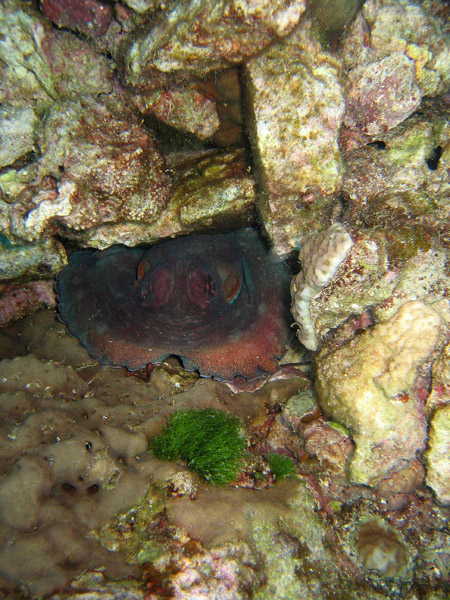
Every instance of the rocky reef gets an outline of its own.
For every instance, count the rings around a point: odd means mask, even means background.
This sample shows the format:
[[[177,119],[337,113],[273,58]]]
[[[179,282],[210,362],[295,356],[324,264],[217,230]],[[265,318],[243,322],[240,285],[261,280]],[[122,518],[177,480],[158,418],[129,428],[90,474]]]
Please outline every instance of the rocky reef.
[[[450,271],[450,8],[444,0],[248,0],[5,0],[0,3],[0,521],[0,598],[178,600],[219,597],[224,600],[315,598],[443,600],[450,594]],[[156,243],[193,234],[226,234],[252,226],[262,235],[261,248],[239,260],[237,271],[225,267],[231,256],[220,257],[215,286],[206,260],[194,263],[190,292],[209,303],[220,292],[240,319],[240,332],[259,319],[262,333],[249,350],[223,319],[228,355],[237,364],[227,382],[204,378],[178,359],[210,346],[215,322],[196,340],[183,341],[191,326],[176,326],[177,356],[157,355],[161,362],[133,372],[98,365],[57,320],[54,281],[75,251],[125,245],[142,254]],[[161,433],[188,414],[218,415],[235,428],[240,455],[217,487],[182,446],[173,454],[156,451]],[[289,265],[293,333],[278,364],[284,334],[266,373],[243,370],[244,363],[258,365],[274,310],[275,287],[287,301],[276,310],[289,313],[289,283],[267,277],[268,259],[276,254]],[[93,297],[110,298],[106,276],[100,294],[88,292],[80,305],[80,269],[68,300],[109,347],[112,342],[103,327],[105,300],[93,305]],[[170,296],[167,269],[145,279],[146,265],[137,274],[160,300]],[[145,320],[108,307],[108,318],[138,336]],[[257,301],[254,315],[246,316],[237,300],[242,290]],[[179,264],[186,264],[184,241],[174,240]],[[218,444],[208,444],[199,437],[213,465]],[[166,348],[167,323],[156,332]],[[135,267],[130,270],[130,291],[135,288]],[[90,268],[90,289],[100,284]]]

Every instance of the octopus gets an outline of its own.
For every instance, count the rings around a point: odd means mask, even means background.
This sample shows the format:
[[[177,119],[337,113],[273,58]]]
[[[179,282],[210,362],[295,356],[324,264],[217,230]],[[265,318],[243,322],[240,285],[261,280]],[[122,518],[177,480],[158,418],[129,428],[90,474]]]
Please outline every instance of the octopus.
[[[201,376],[230,381],[239,375],[251,380],[276,369],[290,335],[288,318],[289,286],[287,270],[279,258],[266,247],[256,230],[248,228],[241,231],[223,234],[205,234],[182,237],[162,242],[146,249],[115,245],[101,251],[83,250],[75,252],[70,256],[68,265],[58,275],[56,283],[59,317],[71,335],[76,336],[92,358],[107,366],[124,367],[131,371],[159,363],[171,355],[178,356],[186,370],[198,370]]]

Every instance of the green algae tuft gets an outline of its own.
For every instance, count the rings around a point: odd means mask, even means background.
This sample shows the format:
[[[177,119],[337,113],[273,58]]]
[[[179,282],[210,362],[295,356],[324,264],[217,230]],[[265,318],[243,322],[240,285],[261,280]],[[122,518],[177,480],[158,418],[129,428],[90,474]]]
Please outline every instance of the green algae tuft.
[[[296,468],[291,458],[287,456],[275,453],[266,453],[265,457],[267,461],[274,479],[280,481],[289,476],[296,474]]]
[[[180,459],[184,461],[190,469],[196,472],[207,481],[216,485],[227,485],[237,477],[241,465],[244,448],[244,438],[241,431],[241,420],[237,417],[221,410],[208,409],[190,409],[177,411],[170,417],[161,435],[152,440],[149,449],[157,458],[172,461]]]

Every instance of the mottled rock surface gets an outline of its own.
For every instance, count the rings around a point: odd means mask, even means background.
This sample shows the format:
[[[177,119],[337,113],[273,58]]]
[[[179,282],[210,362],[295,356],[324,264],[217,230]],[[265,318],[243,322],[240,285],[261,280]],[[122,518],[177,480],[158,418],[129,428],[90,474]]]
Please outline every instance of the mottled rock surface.
[[[64,31],[55,31],[48,20],[42,17],[27,4],[18,0],[5,0],[0,7],[0,31],[2,35],[0,46],[0,57],[2,61],[0,68],[0,99],[13,99],[16,105],[32,105],[39,114],[56,99],[68,95],[109,93],[112,89],[112,64],[107,58],[101,55],[89,44]]]
[[[385,323],[376,325],[336,351],[319,356],[317,364],[317,391],[320,403],[326,413],[350,429],[356,445],[355,453],[350,462],[350,479],[357,483],[370,485],[402,468],[406,462],[414,459],[417,451],[424,449],[427,434],[424,413],[423,400],[414,388],[417,370],[428,358],[438,343],[442,320],[437,312],[420,301],[405,303],[396,314]]]
[[[13,321],[24,317],[38,309],[43,307],[56,308],[56,301],[54,291],[54,281],[38,280],[14,285],[6,283],[0,284],[1,307],[0,312],[0,325],[3,326]]]
[[[253,223],[255,210],[255,185],[249,169],[248,163],[242,150],[229,151],[200,152],[185,156],[172,156],[171,171],[178,173],[173,185],[172,193],[165,208],[158,217],[151,222],[137,221],[103,223],[83,231],[72,231],[67,234],[83,246],[103,248],[116,243],[123,243],[130,246],[153,243],[158,240],[176,235],[212,231],[227,231],[245,227]]]
[[[306,2],[302,0],[285,0],[275,3],[265,0],[261,2],[243,2],[236,0],[192,1],[177,1],[165,8],[156,24],[149,22],[147,28],[143,28],[129,39],[122,49],[122,77],[129,86],[141,88],[155,87],[167,82],[176,75],[178,79],[196,77],[205,77],[211,70],[229,67],[257,53],[276,39],[288,35],[295,28],[306,8]]]
[[[450,209],[449,199],[450,181],[449,169],[450,159],[449,149],[450,133],[450,104],[440,101],[431,101],[423,104],[421,113],[417,113],[389,132],[378,136],[377,143],[348,151],[345,156],[347,169],[343,181],[342,190],[349,202],[349,215],[355,225],[386,228],[393,219],[403,228],[419,227],[415,235],[426,240],[428,231],[448,245],[450,238],[447,216]],[[411,248],[416,247],[416,243],[412,243]]]
[[[335,200],[333,195],[339,188],[342,175],[342,167],[337,140],[344,112],[345,102],[340,79],[341,66],[337,57],[321,48],[317,31],[307,23],[298,28],[288,39],[271,47],[247,63],[245,70],[245,83],[249,113],[250,138],[256,161],[256,175],[262,194],[258,201],[258,208],[263,224],[279,252],[284,254],[297,245],[305,234],[316,230],[319,222],[323,225],[331,217]]]
[[[186,86],[164,90],[157,90],[145,97],[141,96],[137,98],[137,103],[141,111],[145,114],[150,114],[168,125],[194,135],[201,140],[212,138],[219,128],[220,124],[215,100],[196,87],[196,86]]]
[[[373,137],[391,129],[403,121],[419,107],[422,97],[420,90],[415,80],[416,72],[414,62],[400,52],[395,52],[377,62],[373,62],[366,66],[357,67],[350,72],[348,78],[349,91],[347,97],[347,109],[344,121],[346,127],[353,129]]]
[[[41,12],[58,26],[68,28],[88,36],[98,37],[104,35],[108,29],[112,17],[111,13],[111,9],[109,5],[95,0],[43,0],[40,5]]]
[[[370,137],[376,136],[396,126],[417,109],[423,96],[436,96],[446,92],[450,83],[450,38],[443,34],[441,22],[428,11],[426,6],[406,0],[397,1],[387,0],[367,0],[344,36],[339,52],[348,73],[347,88],[348,103],[344,122],[346,127]]]
[[[445,505],[450,505],[450,406],[445,406],[437,409],[430,422],[430,430],[428,448],[426,453],[427,467],[427,474],[426,481],[435,494],[438,502]]]
[[[171,181],[165,170],[165,163],[151,134],[141,127],[138,120],[117,97],[103,103],[88,98],[78,101],[65,101],[54,103],[43,121],[39,136],[39,144],[42,154],[38,164],[38,178],[51,177],[55,183],[53,192],[41,197],[38,192],[20,203],[13,203],[10,208],[10,236],[29,241],[38,241],[41,236],[46,234],[50,226],[75,230],[84,230],[104,223],[141,220],[151,222],[160,213],[166,202]]]

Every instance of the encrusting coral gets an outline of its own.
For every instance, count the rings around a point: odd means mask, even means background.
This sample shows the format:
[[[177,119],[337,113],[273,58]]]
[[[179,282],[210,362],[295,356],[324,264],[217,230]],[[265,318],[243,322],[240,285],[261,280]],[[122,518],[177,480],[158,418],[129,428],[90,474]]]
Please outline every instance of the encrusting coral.
[[[450,438],[449,434],[450,430],[450,404],[437,409],[430,423],[430,427],[428,449],[426,454],[427,466],[426,484],[432,488],[439,503],[445,505],[450,505]]]
[[[344,346],[318,359],[316,389],[321,407],[330,416],[350,429],[357,448],[349,466],[349,475],[351,480],[360,484],[371,485],[379,478],[383,478],[405,466],[406,461],[414,461],[417,452],[424,449],[426,438],[426,424],[421,396],[414,387],[419,368],[429,357],[438,344],[442,321],[441,316],[431,307],[419,301],[411,301],[404,304],[392,318],[369,329]]]
[[[405,575],[409,560],[408,553],[406,545],[397,531],[389,527],[380,519],[372,518],[360,523],[355,533],[354,544],[358,558],[367,570],[376,572],[383,577],[400,577]]]
[[[327,286],[336,273],[339,266],[345,259],[353,244],[351,237],[341,224],[335,223],[324,231],[309,236],[303,244],[299,254],[302,270],[291,280],[292,313],[299,328],[297,332],[298,338],[304,346],[310,350],[317,350],[318,342],[313,321],[309,309],[310,301],[323,287]]]

